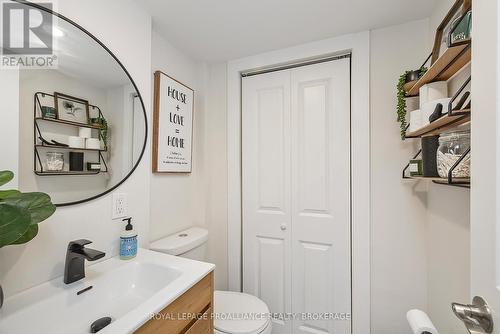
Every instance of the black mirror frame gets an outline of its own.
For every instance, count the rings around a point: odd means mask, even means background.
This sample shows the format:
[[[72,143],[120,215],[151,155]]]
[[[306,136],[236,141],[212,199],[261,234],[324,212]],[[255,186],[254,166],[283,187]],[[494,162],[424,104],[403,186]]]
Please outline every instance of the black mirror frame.
[[[118,183],[109,189],[97,195],[81,200],[71,202],[55,204],[58,207],[65,207],[89,202],[104,196],[115,190],[125,182],[135,171],[142,160],[144,155],[149,134],[147,113],[142,96],[135,82],[127,70],[117,57],[100,40],[87,30],[72,20],[52,10],[38,4],[23,0],[10,0],[12,1],[38,9],[42,10],[63,20],[74,26],[87,35],[104,49],[119,65],[131,82],[137,94],[141,104],[145,123],[145,137],[141,152],[137,161],[127,175]]]

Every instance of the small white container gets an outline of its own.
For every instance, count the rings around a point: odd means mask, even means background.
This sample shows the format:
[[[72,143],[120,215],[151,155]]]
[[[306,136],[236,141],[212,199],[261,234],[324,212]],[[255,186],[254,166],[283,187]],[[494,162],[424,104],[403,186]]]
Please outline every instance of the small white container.
[[[435,82],[427,84],[422,86],[419,91],[420,101],[420,109],[422,109],[425,104],[432,101],[447,98],[448,96],[448,87],[446,81],[438,81],[440,82]]]
[[[91,138],[92,136],[92,130],[91,128],[81,127],[79,129],[79,137],[84,138]]]
[[[407,112],[411,112],[420,108],[420,102],[419,104],[420,99],[419,96],[415,96],[413,97],[409,97],[405,98],[405,100],[406,108]]]
[[[418,110],[411,111],[410,114],[409,124],[408,132],[413,132],[417,130],[422,127],[422,115],[421,110],[417,109]]]
[[[69,136],[68,139],[68,144],[70,148],[85,148],[85,138],[83,138],[76,136]]]
[[[96,138],[87,138],[86,141],[86,148],[89,149],[93,149],[97,150],[102,148],[101,147],[100,140]]]

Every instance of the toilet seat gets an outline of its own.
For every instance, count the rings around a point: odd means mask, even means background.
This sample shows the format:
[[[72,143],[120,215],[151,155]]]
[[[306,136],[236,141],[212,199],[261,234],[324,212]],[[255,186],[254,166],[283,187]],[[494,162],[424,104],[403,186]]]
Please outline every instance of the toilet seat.
[[[248,294],[226,291],[214,291],[214,311],[215,315],[214,324],[214,333],[233,334],[264,334],[271,333],[271,322],[269,310],[266,304],[261,300],[254,296]]]

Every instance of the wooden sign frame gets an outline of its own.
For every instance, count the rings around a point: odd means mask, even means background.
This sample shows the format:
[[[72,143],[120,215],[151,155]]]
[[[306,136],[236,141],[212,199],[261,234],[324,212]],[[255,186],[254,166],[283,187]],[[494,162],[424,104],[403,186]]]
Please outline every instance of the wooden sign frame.
[[[192,158],[193,136],[195,91],[188,86],[161,71],[154,72],[154,94],[153,117],[153,138],[152,161],[152,173],[192,173]],[[172,133],[160,133],[162,128],[164,132],[167,125],[161,123],[166,121],[162,117],[169,117],[172,122],[172,111],[162,110],[164,100],[172,96],[162,96],[162,81],[165,80],[178,88],[182,88],[184,91],[177,90],[178,94],[184,94],[186,101],[190,100],[191,107],[188,111],[190,114],[190,120],[188,124],[188,135],[181,133],[179,128]],[[159,136],[167,136],[169,144],[174,136],[169,135],[179,134],[179,136],[186,135],[182,138],[175,138],[175,141],[183,143],[187,140],[190,146],[187,153],[182,151],[182,147],[173,147],[172,150],[175,151],[176,157],[163,156],[163,157],[158,156],[164,152],[162,145],[166,145]],[[176,126],[180,128],[180,124],[175,125],[169,124],[169,126]],[[176,164],[173,158],[180,160]],[[187,125],[183,123],[182,127]],[[165,115],[168,111],[169,115]],[[179,115],[174,116],[179,118]],[[164,159],[162,163],[161,159]]]
[[[452,20],[458,12],[462,15],[468,11],[472,8],[472,0],[456,0],[456,1],[443,20],[436,30],[435,40],[432,52],[432,56],[431,65],[435,63],[439,57],[440,53],[442,37],[443,37],[444,29],[450,24]]]

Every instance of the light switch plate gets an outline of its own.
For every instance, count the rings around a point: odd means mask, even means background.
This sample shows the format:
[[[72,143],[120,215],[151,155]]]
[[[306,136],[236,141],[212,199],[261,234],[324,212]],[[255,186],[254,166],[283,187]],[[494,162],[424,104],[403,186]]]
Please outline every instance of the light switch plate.
[[[127,194],[123,193],[114,193],[113,196],[112,218],[113,219],[117,219],[124,218],[128,216],[128,211]]]

